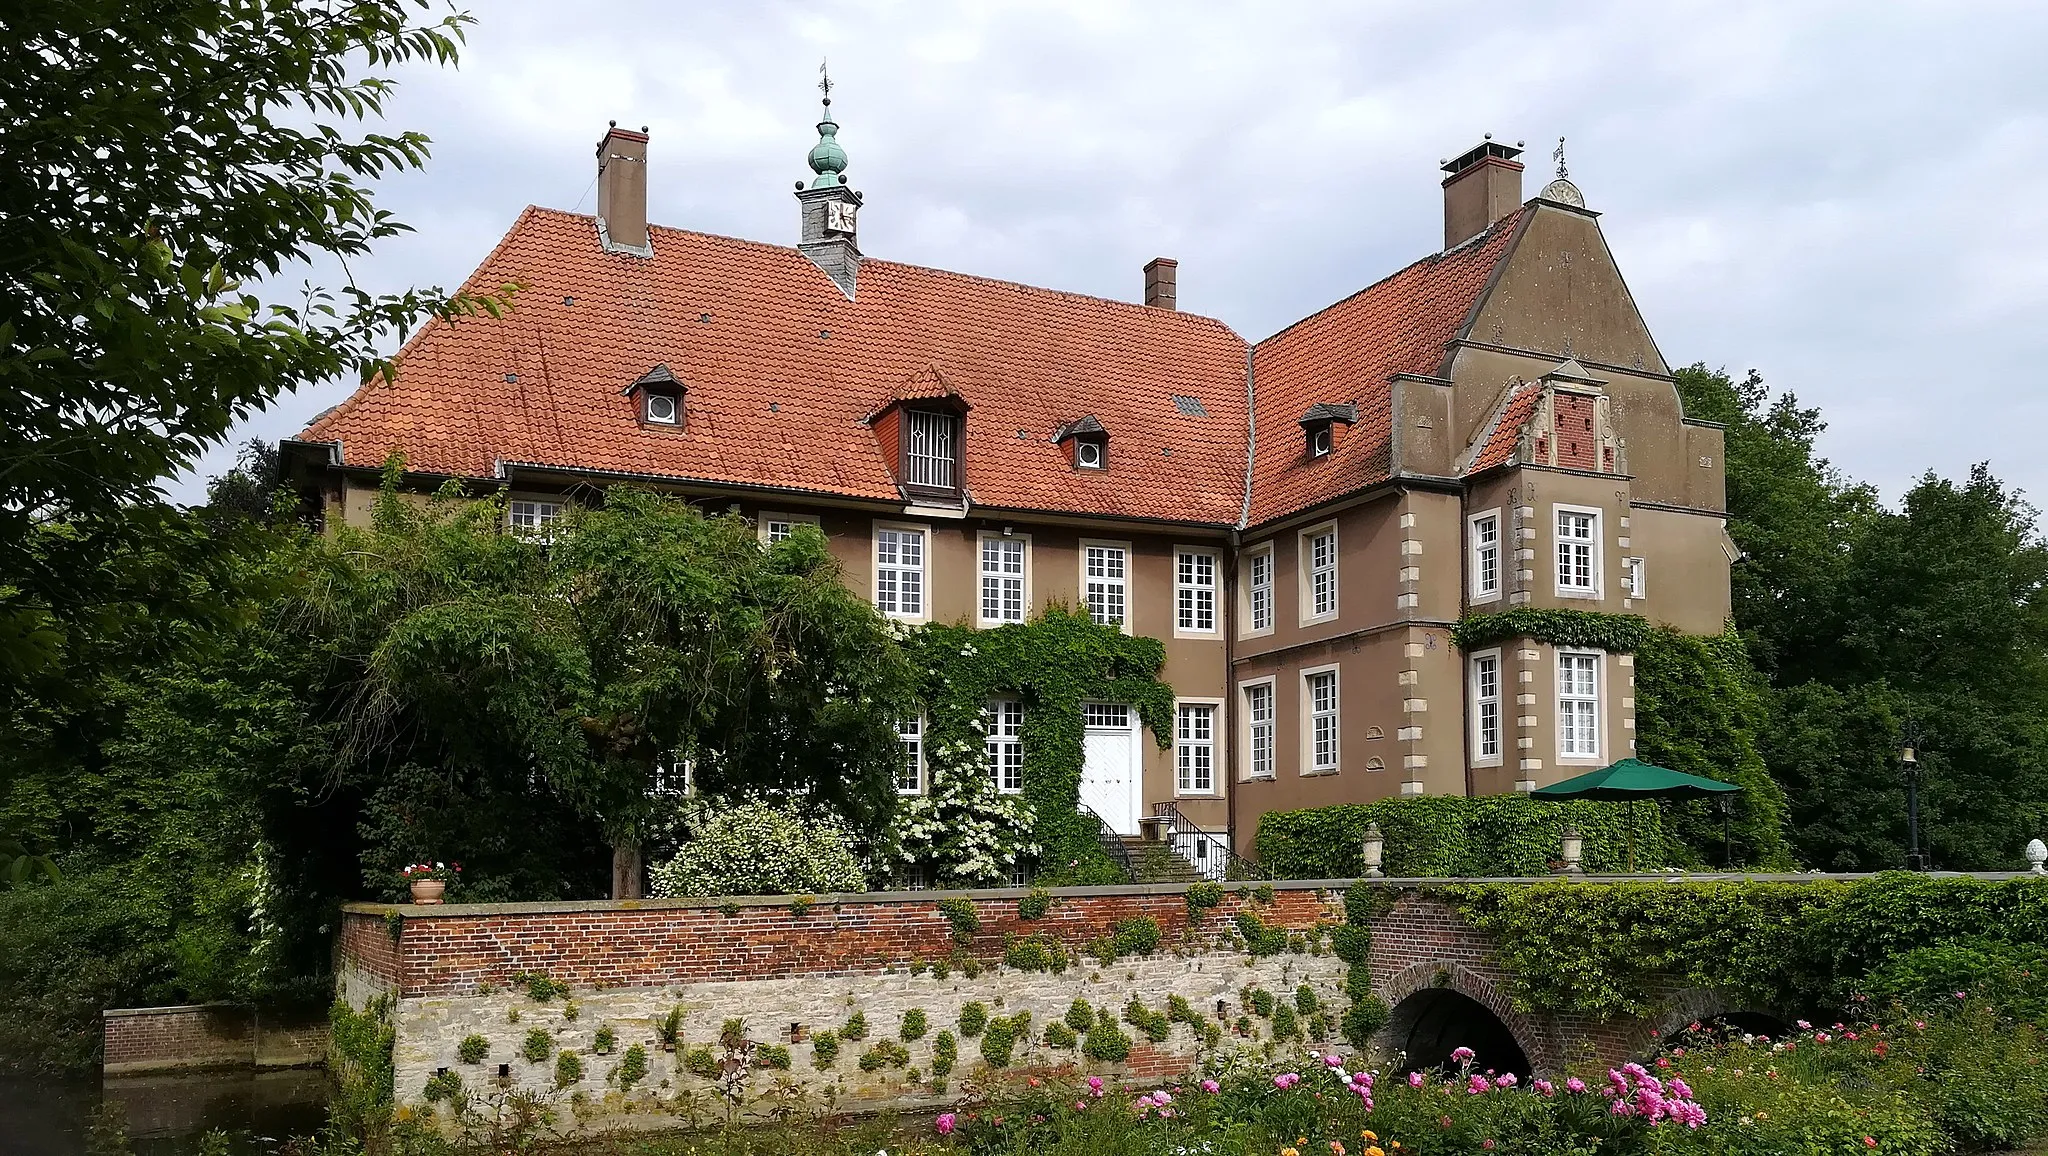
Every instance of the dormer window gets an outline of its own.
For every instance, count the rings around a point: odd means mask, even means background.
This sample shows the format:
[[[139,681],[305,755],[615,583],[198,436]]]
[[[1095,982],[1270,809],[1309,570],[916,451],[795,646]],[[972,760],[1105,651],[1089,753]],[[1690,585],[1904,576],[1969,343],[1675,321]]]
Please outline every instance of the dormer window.
[[[959,465],[958,415],[942,411],[910,409],[903,413],[903,456],[905,485],[914,489],[954,492],[958,489]]]
[[[1357,422],[1357,408],[1355,404],[1317,403],[1309,408],[1299,420],[1306,436],[1306,454],[1311,459],[1325,458],[1332,454],[1337,438],[1334,426],[1341,424],[1347,427]]]
[[[1066,447],[1072,467],[1077,470],[1107,470],[1108,432],[1093,415],[1079,418],[1060,427],[1054,436],[1055,443]]]
[[[683,382],[677,378],[666,364],[660,364],[629,385],[623,392],[634,398],[640,420],[644,425],[680,428],[684,423],[683,395],[685,390]]]

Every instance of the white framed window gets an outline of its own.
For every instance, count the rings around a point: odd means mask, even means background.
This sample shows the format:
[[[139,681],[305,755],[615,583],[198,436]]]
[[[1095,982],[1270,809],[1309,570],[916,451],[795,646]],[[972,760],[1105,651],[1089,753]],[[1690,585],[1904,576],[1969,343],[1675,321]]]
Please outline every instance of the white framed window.
[[[1477,602],[1499,599],[1502,587],[1502,556],[1501,513],[1498,509],[1471,515],[1468,519],[1468,538],[1470,554],[1470,601]]]
[[[799,525],[821,526],[819,516],[763,511],[757,520],[757,532],[764,545],[773,545],[791,537]]]
[[[992,784],[999,793],[1010,794],[1022,792],[1023,786],[1023,762],[1022,731],[1024,714],[1022,702],[1015,700],[1004,699],[990,701],[983,715],[986,732],[986,766]]]
[[[1274,680],[1267,679],[1260,682],[1243,684],[1241,688],[1245,707],[1246,761],[1244,777],[1248,779],[1271,779],[1275,777],[1277,724]]]
[[[1475,764],[1498,763],[1502,761],[1503,726],[1502,671],[1502,652],[1498,650],[1474,653],[1469,661],[1472,714],[1472,757]]]
[[[924,724],[921,716],[912,716],[898,721],[897,732],[902,755],[896,777],[896,789],[899,795],[916,795],[922,793],[924,785],[924,747],[923,740]]]
[[[1302,530],[1298,537],[1298,569],[1300,577],[1300,620],[1303,625],[1335,618],[1339,608],[1339,577],[1337,525],[1332,522]]]
[[[874,595],[876,608],[888,617],[921,621],[926,615],[926,530],[921,527],[893,525],[877,525],[875,532],[874,577]]]
[[[1029,607],[1028,584],[1028,564],[1030,540],[1028,535],[982,534],[979,544],[979,564],[980,584],[979,615],[982,625],[996,625],[1024,621]]]
[[[1127,543],[1081,540],[1081,556],[1083,601],[1092,620],[1099,625],[1119,627],[1129,634],[1129,580],[1130,548]]]
[[[1624,558],[1625,575],[1629,596],[1633,598],[1642,598],[1646,596],[1646,566],[1645,559],[1641,557]]]
[[[1561,596],[1598,598],[1600,594],[1600,514],[1597,510],[1557,505],[1555,509],[1556,550],[1556,590]]]
[[[1244,588],[1245,596],[1244,613],[1247,635],[1259,635],[1271,633],[1274,625],[1274,554],[1272,545],[1267,543],[1244,554],[1245,575]]]
[[[555,524],[562,518],[563,504],[556,502],[529,500],[513,500],[508,505],[507,519],[508,529],[514,534],[544,542],[553,541]]]
[[[674,394],[662,392],[648,391],[643,396],[643,411],[646,421],[651,424],[672,425],[679,425],[681,409],[679,398]]]
[[[1597,652],[1559,651],[1557,655],[1558,758],[1582,761],[1597,760],[1600,755],[1599,724],[1599,677],[1601,654]]]
[[[949,490],[957,488],[957,419],[953,414],[924,410],[906,410],[903,415],[905,426],[903,449],[906,484],[918,487]]]
[[[1214,761],[1216,704],[1209,702],[1182,702],[1177,705],[1176,738],[1176,793],[1183,795],[1210,795],[1215,793]]]
[[[1338,770],[1340,761],[1339,672],[1335,666],[1302,671],[1304,725],[1303,732],[1304,752],[1302,774],[1328,773]]]
[[[1218,554],[1214,550],[1177,546],[1175,556],[1175,634],[1215,634],[1217,629]]]

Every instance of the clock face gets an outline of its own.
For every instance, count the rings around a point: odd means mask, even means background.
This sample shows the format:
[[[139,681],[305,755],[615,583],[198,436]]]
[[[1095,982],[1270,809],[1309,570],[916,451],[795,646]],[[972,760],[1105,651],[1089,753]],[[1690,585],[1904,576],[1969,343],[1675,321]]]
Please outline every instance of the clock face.
[[[828,229],[835,232],[850,233],[855,230],[855,222],[856,206],[845,202],[834,201],[827,204],[827,218],[826,225]]]

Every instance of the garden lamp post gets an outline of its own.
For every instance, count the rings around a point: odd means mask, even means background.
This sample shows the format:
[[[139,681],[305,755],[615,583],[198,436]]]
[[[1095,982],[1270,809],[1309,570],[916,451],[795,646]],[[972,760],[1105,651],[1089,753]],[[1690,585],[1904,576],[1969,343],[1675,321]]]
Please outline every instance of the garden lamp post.
[[[1917,741],[1909,728],[1903,741],[1899,757],[1901,768],[1906,780],[1909,833],[1909,847],[1906,860],[1906,869],[1916,871],[1924,870],[1924,860],[1919,843],[1919,815],[1918,794],[1920,775],[1916,745]]]
[[[1370,823],[1363,836],[1362,843],[1362,854],[1366,878],[1383,878],[1384,836],[1376,822]]]
[[[1723,862],[1724,870],[1732,870],[1733,865],[1732,854],[1732,843],[1730,831],[1730,824],[1732,809],[1732,800],[1726,795],[1722,795],[1716,800],[1723,830],[1724,853]]]

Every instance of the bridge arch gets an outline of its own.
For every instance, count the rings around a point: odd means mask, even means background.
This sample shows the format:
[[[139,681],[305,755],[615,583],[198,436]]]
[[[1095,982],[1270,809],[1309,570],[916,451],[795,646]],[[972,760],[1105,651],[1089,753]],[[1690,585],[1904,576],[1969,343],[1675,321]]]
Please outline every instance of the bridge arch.
[[[1627,1040],[1630,1053],[1644,1060],[1664,1047],[1723,1030],[1756,1034],[1779,1038],[1794,1032],[1793,1018],[1778,1011],[1710,989],[1685,989],[1666,996],[1653,1016],[1639,1021]]]
[[[1412,1070],[1451,1066],[1450,1053],[1460,1046],[1474,1049],[1476,1068],[1513,1073],[1526,1079],[1536,1071],[1554,1067],[1542,1034],[1488,978],[1462,965],[1446,961],[1421,961],[1401,969],[1380,986],[1379,993],[1390,1009],[1388,1022],[1375,1039],[1382,1051],[1405,1054],[1404,1069]]]

